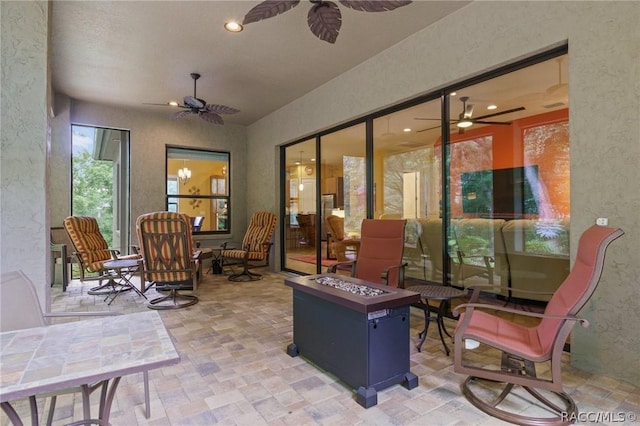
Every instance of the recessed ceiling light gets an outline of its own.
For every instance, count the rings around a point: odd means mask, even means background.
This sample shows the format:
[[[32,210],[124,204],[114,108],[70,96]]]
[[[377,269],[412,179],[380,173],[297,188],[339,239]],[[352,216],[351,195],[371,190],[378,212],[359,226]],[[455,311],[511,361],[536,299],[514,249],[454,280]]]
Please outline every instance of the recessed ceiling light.
[[[168,104],[171,106],[177,106],[179,105],[178,102],[174,101],[170,101]]]
[[[457,92],[452,92],[451,91],[450,96],[456,96],[457,94]]]
[[[489,110],[493,110],[497,109],[497,106],[493,104],[491,104],[487,106],[488,111]]]
[[[411,128],[404,128],[403,131],[406,132],[411,132]]]
[[[227,31],[232,32],[240,32],[243,30],[243,26],[237,22],[233,21],[229,21],[224,24],[224,27]]]
[[[314,162],[317,160],[315,158],[311,158],[311,161]]]

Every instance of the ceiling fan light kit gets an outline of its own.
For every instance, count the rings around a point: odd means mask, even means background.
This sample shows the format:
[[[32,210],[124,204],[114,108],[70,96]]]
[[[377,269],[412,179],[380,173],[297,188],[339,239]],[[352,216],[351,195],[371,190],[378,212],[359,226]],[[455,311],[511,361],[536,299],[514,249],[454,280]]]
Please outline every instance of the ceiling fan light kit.
[[[329,43],[334,44],[337,39],[341,27],[342,19],[340,9],[336,3],[326,0],[309,0],[312,5],[307,17],[307,23],[312,33],[318,38]],[[273,17],[283,13],[291,9],[299,4],[300,0],[266,0],[252,8],[245,16],[242,23],[244,25]],[[389,11],[410,4],[412,0],[338,0],[342,5],[355,10],[367,12],[380,12]]]
[[[487,121],[484,119],[512,113],[525,110],[524,106],[519,107],[493,113],[477,117],[478,118],[472,118],[473,112],[473,104],[466,104],[470,97],[466,96],[461,96],[460,100],[463,104],[462,111],[459,115],[458,120],[451,120],[451,125],[455,124],[458,129],[458,134],[463,134],[465,129],[470,127],[474,124],[506,125],[511,125],[511,122],[505,122]],[[434,120],[438,121],[442,118],[424,118],[416,117],[415,120]],[[438,128],[441,126],[436,126],[425,129],[419,130],[416,132],[422,132]]]

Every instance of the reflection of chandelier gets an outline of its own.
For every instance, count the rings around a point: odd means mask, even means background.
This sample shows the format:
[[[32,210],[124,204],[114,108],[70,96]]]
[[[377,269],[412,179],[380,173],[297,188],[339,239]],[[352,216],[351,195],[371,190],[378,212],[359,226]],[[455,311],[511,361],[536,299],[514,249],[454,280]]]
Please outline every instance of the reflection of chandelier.
[[[178,170],[178,177],[180,182],[181,182],[184,186],[187,182],[191,177],[191,171],[190,169],[186,167],[186,161],[183,160],[183,163],[184,167]]]

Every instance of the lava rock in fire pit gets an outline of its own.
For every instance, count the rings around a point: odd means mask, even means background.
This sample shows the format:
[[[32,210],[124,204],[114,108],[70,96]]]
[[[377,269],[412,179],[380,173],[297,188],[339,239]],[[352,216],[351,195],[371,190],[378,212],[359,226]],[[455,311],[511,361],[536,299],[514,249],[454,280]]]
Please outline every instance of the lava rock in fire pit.
[[[364,296],[378,296],[386,293],[385,291],[367,286],[363,285],[359,285],[354,283],[336,278],[330,277],[319,277],[314,279],[317,283],[335,288],[340,290],[349,292],[357,295]]]

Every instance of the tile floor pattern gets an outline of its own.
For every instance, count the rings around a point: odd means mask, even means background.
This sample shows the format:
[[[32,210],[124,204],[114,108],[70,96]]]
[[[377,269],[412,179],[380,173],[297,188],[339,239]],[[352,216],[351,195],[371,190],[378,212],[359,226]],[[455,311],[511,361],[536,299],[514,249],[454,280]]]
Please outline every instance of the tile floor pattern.
[[[150,371],[151,418],[144,419],[144,394],[141,374],[124,377],[119,386],[111,415],[111,424],[115,426],[155,425],[488,425],[505,424],[484,414],[467,402],[459,390],[464,377],[453,372],[452,357],[445,356],[435,326],[431,326],[422,352],[416,351],[417,334],[424,324],[422,312],[412,307],[411,319],[411,371],[419,377],[419,386],[411,391],[397,385],[379,392],[377,406],[365,409],[355,402],[354,393],[330,374],[318,369],[300,357],[292,358],[285,353],[286,346],[292,341],[292,290],[283,284],[284,275],[264,272],[264,280],[246,283],[231,283],[222,275],[205,275],[197,291],[201,302],[191,307],[173,311],[159,311],[182,359],[179,365]],[[566,391],[573,395],[581,412],[632,412],[640,415],[640,388],[602,376],[593,375],[567,366],[563,366]],[[146,311],[145,301],[133,292],[121,294],[111,306],[106,306],[102,297],[86,295],[89,286],[74,281],[64,294],[58,285],[52,289],[53,311],[104,310],[123,312]],[[58,398],[54,424],[60,425],[81,419],[81,400],[78,394]],[[28,405],[21,400],[15,406],[23,416],[28,417]],[[520,409],[532,415],[539,409],[523,402]],[[479,361],[492,354],[478,349],[475,353]],[[2,412],[0,425],[8,425],[8,418]],[[40,401],[40,414],[48,407],[48,402]],[[453,320],[445,319],[448,329],[454,326]],[[147,293],[151,298],[156,292],[152,289]],[[97,412],[97,401],[92,408],[92,413]],[[92,401],[98,397],[97,392],[92,395]]]

